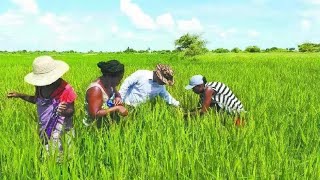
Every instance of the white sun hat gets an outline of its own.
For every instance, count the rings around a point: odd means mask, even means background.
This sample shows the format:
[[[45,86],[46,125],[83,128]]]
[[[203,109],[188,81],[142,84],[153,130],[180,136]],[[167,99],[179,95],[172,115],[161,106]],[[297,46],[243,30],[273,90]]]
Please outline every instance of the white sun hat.
[[[69,66],[65,62],[58,60],[54,60],[52,57],[48,56],[41,56],[34,59],[32,66],[34,71],[30,73],[25,76],[24,80],[28,83],[37,86],[43,86],[50,85],[61,77],[69,70]]]
[[[189,90],[196,86],[204,83],[203,78],[203,76],[201,75],[195,75],[191,77],[189,81],[189,85],[186,86],[185,89]]]

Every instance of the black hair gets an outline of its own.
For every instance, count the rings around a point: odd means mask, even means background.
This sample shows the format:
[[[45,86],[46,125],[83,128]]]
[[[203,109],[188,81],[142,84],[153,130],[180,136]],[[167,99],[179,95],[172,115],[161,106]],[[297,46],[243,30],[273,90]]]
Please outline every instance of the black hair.
[[[208,83],[207,82],[206,76],[205,78],[204,75],[202,79],[204,84]]]
[[[117,60],[110,60],[106,62],[100,61],[97,65],[101,70],[101,74],[102,72],[103,76],[111,76],[115,77],[116,76],[123,75],[124,73],[124,65]]]

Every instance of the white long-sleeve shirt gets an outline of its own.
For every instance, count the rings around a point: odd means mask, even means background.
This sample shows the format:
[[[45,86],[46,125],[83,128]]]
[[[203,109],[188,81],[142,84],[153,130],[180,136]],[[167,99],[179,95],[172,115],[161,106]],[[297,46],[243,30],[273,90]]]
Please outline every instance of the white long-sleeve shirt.
[[[180,103],[170,95],[167,91],[165,87],[165,85],[159,85],[157,82],[153,81],[153,71],[145,70],[138,70],[125,79],[123,83],[120,88],[119,92],[121,96],[124,103],[132,106],[136,106],[147,101],[148,100],[153,98],[159,95],[161,97],[170,105],[179,106]]]

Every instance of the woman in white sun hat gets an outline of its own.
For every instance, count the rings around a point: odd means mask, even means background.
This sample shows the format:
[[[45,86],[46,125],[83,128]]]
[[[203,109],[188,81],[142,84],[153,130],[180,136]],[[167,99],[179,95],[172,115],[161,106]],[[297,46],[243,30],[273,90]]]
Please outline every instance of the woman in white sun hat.
[[[71,86],[61,78],[69,69],[69,65],[62,61],[56,60],[49,56],[39,56],[33,62],[33,72],[26,75],[24,79],[26,82],[35,86],[35,95],[30,95],[14,92],[8,93],[7,98],[18,98],[37,105],[37,110],[39,121],[39,130],[40,136],[44,143],[47,150],[49,150],[48,140],[52,140],[53,145],[50,149],[54,149],[58,147],[61,152],[62,150],[61,135],[64,133],[68,133],[68,135],[72,136],[73,130],[73,124],[72,119],[74,112],[74,102],[76,98],[76,94]]]
[[[195,75],[190,78],[189,85],[184,88],[188,90],[192,89],[194,93],[199,94],[200,96],[200,101],[199,103],[200,107],[198,111],[191,112],[190,116],[198,113],[201,115],[207,112],[209,108],[213,108],[218,111],[225,111],[229,114],[235,115],[235,124],[239,126],[243,124],[243,119],[240,118],[240,113],[245,112],[243,105],[240,101],[234,94],[228,86],[223,83],[219,82],[208,82],[204,76],[200,75]],[[185,116],[189,116],[186,113]]]

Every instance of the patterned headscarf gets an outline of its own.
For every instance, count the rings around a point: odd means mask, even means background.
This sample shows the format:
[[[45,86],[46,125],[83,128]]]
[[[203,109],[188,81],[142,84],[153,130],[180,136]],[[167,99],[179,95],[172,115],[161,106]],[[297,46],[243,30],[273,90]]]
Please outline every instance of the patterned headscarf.
[[[174,83],[173,74],[173,70],[167,65],[162,64],[158,64],[156,67],[156,74],[161,81],[166,84],[172,86]]]

